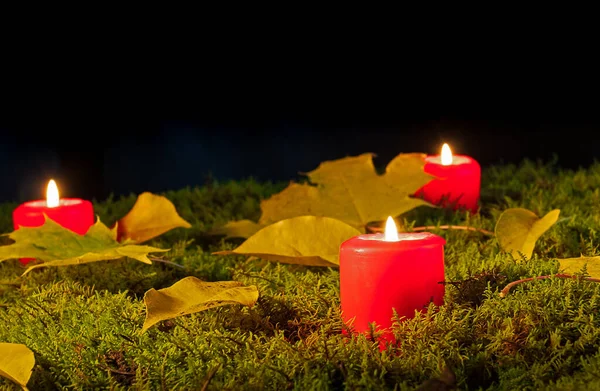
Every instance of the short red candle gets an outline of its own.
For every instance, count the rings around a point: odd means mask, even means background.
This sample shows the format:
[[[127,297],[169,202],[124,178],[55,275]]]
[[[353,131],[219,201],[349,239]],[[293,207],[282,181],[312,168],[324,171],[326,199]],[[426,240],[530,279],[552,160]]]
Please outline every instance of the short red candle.
[[[398,241],[386,241],[383,233],[361,235],[351,238],[342,244],[340,250],[340,297],[343,320],[357,332],[362,333],[370,331],[369,323],[375,322],[378,330],[382,330],[382,340],[392,342],[394,338],[390,329],[394,308],[400,317],[413,318],[416,311],[422,311],[432,302],[438,306],[443,304],[445,288],[442,283],[445,279],[443,246],[446,241],[441,237],[431,233],[398,233]]]
[[[15,231],[21,227],[38,227],[44,224],[45,220],[44,214],[62,226],[80,235],[84,235],[94,223],[95,217],[92,202],[76,198],[60,199],[58,206],[54,207],[47,207],[47,200],[39,200],[26,202],[18,206],[13,212],[13,222]],[[23,258],[20,260],[24,265],[34,259],[28,258]]]
[[[443,165],[441,155],[426,156],[425,161],[424,171],[436,177],[421,188],[414,195],[420,197],[433,204],[445,207],[451,206],[455,209],[465,209],[475,213],[478,209],[478,203],[480,195],[480,181],[481,169],[479,163],[471,157],[463,155],[456,155],[452,156],[452,162],[448,165]]]

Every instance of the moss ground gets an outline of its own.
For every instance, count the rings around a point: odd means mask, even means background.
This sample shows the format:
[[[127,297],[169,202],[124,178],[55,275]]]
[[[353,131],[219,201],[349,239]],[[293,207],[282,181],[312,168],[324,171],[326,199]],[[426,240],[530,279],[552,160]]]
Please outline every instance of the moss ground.
[[[152,243],[174,249],[166,257],[184,268],[162,263],[147,265],[127,259],[72,267],[40,269],[20,278],[23,269],[17,261],[0,262],[0,341],[26,344],[35,353],[36,365],[29,385],[31,390],[77,389],[191,390],[208,389],[239,390],[416,389],[443,389],[453,382],[458,389],[522,390],[531,389],[600,389],[600,284],[562,279],[552,279],[521,284],[503,299],[498,294],[508,281],[558,272],[557,258],[598,255],[600,224],[600,164],[575,171],[560,170],[552,164],[525,162],[518,166],[495,166],[482,171],[482,211],[475,216],[422,207],[403,216],[407,225],[461,224],[492,230],[499,214],[508,207],[524,207],[540,215],[558,207],[561,211],[559,222],[539,239],[531,262],[516,261],[500,251],[496,239],[476,232],[452,230],[435,231],[446,239],[446,304],[406,321],[395,323],[395,334],[401,345],[380,353],[377,343],[362,337],[344,339],[339,311],[339,272],[335,269],[285,265],[237,257],[212,256],[210,252],[234,247],[238,243],[207,235],[208,230],[232,219],[259,218],[259,201],[286,186],[245,181],[167,192],[167,196],[194,228],[173,230]],[[255,308],[222,307],[168,321],[140,334],[145,314],[142,298],[145,290],[164,288],[189,274],[205,280],[237,280],[258,286],[261,296]],[[111,224],[132,208],[135,195],[94,204],[103,222]],[[0,206],[0,232],[10,232],[13,203]],[[0,379],[0,389],[17,389],[10,382]]]

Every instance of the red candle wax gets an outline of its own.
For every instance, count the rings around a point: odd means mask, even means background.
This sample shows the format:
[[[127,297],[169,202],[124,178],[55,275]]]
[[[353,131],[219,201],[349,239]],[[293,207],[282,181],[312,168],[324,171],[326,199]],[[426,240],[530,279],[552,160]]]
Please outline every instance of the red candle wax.
[[[445,207],[451,206],[455,209],[465,209],[474,213],[477,212],[480,193],[480,175],[481,171],[479,163],[471,157],[463,155],[456,155],[452,156],[452,162],[448,165],[442,164],[442,159],[440,154],[435,156],[427,156],[425,159],[424,171],[436,177],[417,191],[414,196],[420,197],[433,204]]]
[[[47,200],[39,200],[26,202],[18,206],[13,212],[13,222],[15,231],[21,227],[38,227],[43,225],[45,221],[44,214],[62,226],[80,235],[84,235],[94,223],[95,217],[92,204],[90,201],[74,198],[67,198],[58,200],[58,205],[54,207],[48,206]],[[33,260],[32,258],[23,258],[19,260],[24,264]],[[57,189],[54,199],[58,199]]]
[[[446,241],[441,237],[431,233],[398,233],[398,241],[386,241],[383,233],[359,235],[346,241],[340,247],[340,295],[343,320],[357,332],[362,333],[369,331],[369,323],[375,322],[378,330],[382,330],[382,341],[393,342],[394,338],[390,329],[394,308],[400,317],[413,318],[416,311],[422,311],[432,302],[438,306],[443,304],[445,288],[442,283],[445,279],[443,246]]]

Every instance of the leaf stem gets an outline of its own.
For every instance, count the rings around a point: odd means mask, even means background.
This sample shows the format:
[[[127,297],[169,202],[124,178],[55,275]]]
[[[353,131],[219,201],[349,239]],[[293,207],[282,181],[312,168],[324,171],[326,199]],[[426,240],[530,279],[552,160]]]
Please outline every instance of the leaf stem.
[[[148,257],[151,261],[160,262],[172,265],[180,268],[185,269],[185,266],[178,264],[174,262],[162,259],[157,257],[151,256]]]
[[[540,276],[522,279],[512,282],[506,285],[499,294],[502,298],[506,296],[513,287],[522,283],[531,281],[536,280],[540,280],[552,278],[563,278],[568,279],[583,280],[592,282],[596,282],[600,283],[600,279],[596,278],[576,276],[577,275],[559,274],[550,275]]]

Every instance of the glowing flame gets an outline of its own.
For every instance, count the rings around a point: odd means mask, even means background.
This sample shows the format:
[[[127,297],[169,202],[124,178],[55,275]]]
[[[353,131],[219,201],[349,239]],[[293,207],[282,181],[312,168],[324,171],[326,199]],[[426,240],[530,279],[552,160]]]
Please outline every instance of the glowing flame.
[[[52,208],[59,206],[59,195],[57,186],[55,181],[51,179],[48,184],[47,188],[46,197],[46,201],[47,207]]]
[[[451,165],[453,161],[452,153],[450,148],[448,144],[444,143],[442,147],[441,154],[441,164],[444,165]]]
[[[396,225],[394,221],[390,215],[386,221],[386,225],[384,233],[384,240],[387,241],[398,241],[399,239]]]

